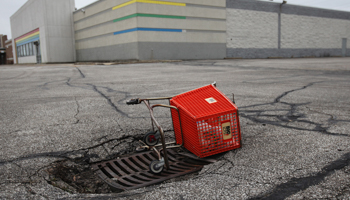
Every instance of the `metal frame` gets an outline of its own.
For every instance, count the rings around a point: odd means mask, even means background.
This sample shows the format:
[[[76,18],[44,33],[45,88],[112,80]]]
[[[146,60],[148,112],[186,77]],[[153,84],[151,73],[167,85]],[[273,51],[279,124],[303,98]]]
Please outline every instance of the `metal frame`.
[[[155,146],[150,148],[150,150],[154,150],[157,154],[159,158],[160,161],[161,159],[161,153],[159,152],[163,151],[164,156],[164,160],[166,168],[166,169],[170,169],[168,157],[166,149],[179,147],[183,146],[183,132],[182,128],[181,121],[180,113],[178,108],[174,106],[162,104],[159,104],[151,105],[150,101],[155,100],[164,100],[168,99],[169,100],[174,97],[158,97],[160,98],[156,98],[140,99],[138,101],[139,103],[143,102],[149,110],[152,124],[152,128],[154,132],[155,130],[155,126],[157,127],[160,133],[161,138],[161,142],[162,144],[155,145]],[[166,146],[169,145],[174,144],[174,142],[169,143],[165,143],[165,136],[164,132],[162,128],[156,119],[154,115],[154,113],[153,109],[157,107],[160,107],[174,109],[178,112],[178,115],[180,123],[181,130],[182,142],[180,145],[170,146]],[[158,150],[154,147],[158,147],[161,146],[163,147],[159,150]]]
[[[131,105],[135,104],[139,104],[143,102],[149,110],[151,119],[152,127],[153,131],[155,131],[155,126],[157,127],[160,133],[161,139],[162,144],[156,145],[151,147],[145,144],[147,146],[143,146],[146,148],[150,150],[154,150],[157,154],[160,161],[162,160],[161,153],[161,151],[163,151],[164,157],[164,161],[166,168],[166,169],[170,169],[168,157],[166,149],[179,147],[183,146],[184,141],[183,137],[183,133],[181,121],[180,112],[178,108],[170,105],[170,101],[174,96],[170,97],[160,97],[156,98],[136,99],[131,99],[127,104]],[[153,109],[157,107],[160,107],[174,109],[178,112],[180,127],[181,132],[182,142],[180,145],[170,146],[167,147],[167,145],[174,144],[173,142],[171,143],[165,143],[165,137],[164,132],[162,128],[156,119],[154,115],[154,113]],[[155,104],[151,106],[151,105],[150,101],[154,101],[152,100],[169,100],[169,105],[161,104]],[[217,86],[215,81],[211,84],[215,87]],[[156,147],[158,147],[161,146],[163,147],[157,151]],[[173,123],[173,127],[174,129],[174,125]]]

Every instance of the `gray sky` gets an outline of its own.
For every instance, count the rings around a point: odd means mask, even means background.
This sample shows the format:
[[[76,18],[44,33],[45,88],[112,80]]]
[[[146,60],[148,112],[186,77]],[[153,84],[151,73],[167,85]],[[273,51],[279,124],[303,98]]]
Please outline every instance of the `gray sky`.
[[[11,15],[15,13],[27,0],[0,0],[0,34],[8,35],[9,40],[11,38],[11,34],[10,21],[9,19]],[[300,5],[314,7],[324,8],[336,10],[350,11],[350,1],[348,0],[287,0],[288,4]],[[78,9],[83,7],[96,1],[97,0],[75,0],[75,4]],[[276,2],[282,2],[282,0],[273,0]],[[261,0],[264,1],[270,1],[268,0]]]

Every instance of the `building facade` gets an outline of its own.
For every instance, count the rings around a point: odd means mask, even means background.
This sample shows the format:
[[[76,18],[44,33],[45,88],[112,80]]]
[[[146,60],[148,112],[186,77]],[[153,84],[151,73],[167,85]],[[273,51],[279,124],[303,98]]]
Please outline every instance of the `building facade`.
[[[0,34],[0,48],[3,48],[6,40],[7,40],[7,35]]]
[[[12,15],[10,19],[13,42],[14,63],[47,63],[70,62],[75,62],[75,52],[73,24],[73,12],[75,8],[75,4],[74,0],[61,0],[57,1],[47,0],[28,0],[16,13]]]
[[[345,12],[291,5],[283,3],[264,2],[253,0],[107,0],[99,0],[83,8],[74,11],[74,0],[28,0],[26,4],[11,17],[11,26],[14,40],[13,44],[16,63],[33,63],[37,62],[50,63],[59,62],[110,61],[134,59],[138,60],[195,59],[252,58],[272,58],[350,56],[350,12]]]
[[[6,64],[6,53],[5,42],[7,39],[7,35],[4,35],[0,34],[0,65],[2,65]]]
[[[13,54],[13,50],[12,41],[10,38],[10,40],[6,40],[5,42],[6,56],[6,64],[14,64]]]
[[[76,43],[77,61],[87,61],[129,59],[149,60],[156,59],[223,59],[226,55],[226,0],[182,0],[160,1],[138,0],[105,0],[103,1],[98,1],[84,8],[74,12],[74,23]]]
[[[350,44],[346,41],[350,39],[350,13],[341,11],[330,10],[292,5],[267,2],[262,2],[251,0],[227,0],[226,6],[227,8],[227,58],[258,58],[281,57],[291,58],[294,57],[318,57],[341,56],[350,56]]]

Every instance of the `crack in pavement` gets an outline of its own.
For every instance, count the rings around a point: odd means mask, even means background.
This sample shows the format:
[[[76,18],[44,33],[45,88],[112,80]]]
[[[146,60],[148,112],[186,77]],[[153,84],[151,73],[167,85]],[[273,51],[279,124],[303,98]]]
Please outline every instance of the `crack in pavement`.
[[[289,181],[288,182],[277,185],[272,191],[265,194],[260,195],[256,197],[250,198],[250,200],[261,199],[284,199],[290,196],[308,188],[311,186],[317,185],[323,181],[326,177],[334,173],[335,170],[340,170],[350,165],[350,152],[346,154],[345,154],[340,158],[323,167],[321,171],[314,175],[298,178],[293,178]]]
[[[74,87],[70,84],[71,78],[68,78],[66,82],[67,85],[71,87]]]
[[[65,81],[63,80],[56,80],[58,81],[53,81],[47,82],[42,85],[39,85],[39,87],[45,90],[49,90],[49,88],[47,86],[52,83],[55,83]]]
[[[128,98],[129,94],[128,92],[121,91],[117,91],[112,89],[108,87],[101,86],[97,86],[93,84],[89,83],[84,84],[90,87],[88,88],[79,86],[75,86],[69,83],[71,79],[69,78],[66,83],[69,87],[74,87],[84,89],[90,89],[92,86],[92,90],[97,93],[102,97],[107,100],[108,104],[116,111],[123,116],[129,118],[140,118],[138,117],[132,117],[128,116],[128,114],[122,111],[117,107],[115,103],[112,102],[111,98],[106,95],[100,90],[97,88],[102,88],[107,90],[107,92],[114,92],[118,94],[123,94],[126,96],[123,98],[118,100],[117,103],[120,104],[125,103],[124,101]]]
[[[80,106],[78,102],[76,97],[74,97],[75,101],[77,106],[76,113],[74,116],[74,117],[76,120],[76,122],[72,124],[78,124],[80,120],[76,117],[79,115],[80,111]]]
[[[118,94],[124,94],[125,97],[117,101],[118,104],[125,104],[126,99],[127,100],[129,100],[130,96],[128,95],[131,93],[127,92],[114,90],[114,89],[107,87],[99,86],[102,88],[106,89],[108,93],[109,92],[114,92]]]
[[[101,96],[106,99],[109,105],[116,111],[123,116],[130,118],[127,113],[126,113],[122,111],[113,103],[111,99],[98,89],[96,85],[90,84],[86,84],[92,87],[94,91],[98,93]]]
[[[298,107],[310,104],[308,103],[304,103],[298,104],[282,101],[282,97],[283,98],[292,93],[298,91],[304,90],[320,82],[314,82],[306,85],[300,88],[284,92],[284,93],[275,98],[272,103],[258,104],[242,107],[245,108],[251,108],[268,105],[273,105],[278,103],[283,104],[289,106],[289,109],[280,109],[277,111],[284,111],[288,114],[282,115],[271,115],[263,114],[266,110],[241,110],[241,116],[250,120],[254,122],[268,124],[281,127],[290,129],[310,131],[317,132],[324,134],[338,136],[350,137],[350,135],[341,133],[333,133],[328,131],[332,124],[339,122],[334,115],[317,111],[317,113],[329,116],[328,122],[328,126],[308,120],[298,119],[307,115],[306,114],[297,112]],[[316,185],[323,181],[325,177],[331,174],[336,170],[342,169],[350,164],[350,153],[345,154],[339,159],[322,168],[322,170],[315,175],[311,175],[306,177],[298,178],[292,178],[289,182],[278,185],[270,192],[251,198],[249,199],[284,199],[298,192],[306,189],[311,186]],[[312,129],[291,126],[288,124],[292,122],[298,122],[316,126]],[[275,118],[279,120],[279,121],[268,120],[264,119],[259,119],[259,117],[266,117]],[[312,110],[308,107],[305,107],[310,111]],[[344,121],[350,122],[346,120]]]
[[[107,92],[114,92],[117,94],[123,94],[125,97],[117,101],[118,104],[124,104],[126,100],[127,100],[129,96],[129,92],[122,91],[118,91],[108,87],[102,86],[97,86],[93,84],[89,83],[84,84],[90,87],[89,88],[78,86],[73,85],[70,83],[71,79],[72,78],[68,78],[66,82],[66,85],[70,87],[74,87],[84,89],[90,89],[92,86],[92,90],[97,93],[102,97],[107,100],[108,104],[117,112],[123,116],[129,118],[133,119],[140,118],[144,118],[142,117],[131,117],[126,113],[119,109],[116,104],[112,102],[111,98],[104,94],[99,88],[102,88],[107,90]],[[76,67],[80,73],[82,78],[85,78],[85,76],[81,70],[77,67]],[[120,128],[122,127],[117,120],[116,122]]]
[[[13,162],[25,160],[38,158],[47,157],[64,158],[69,159],[69,157],[63,155],[66,155],[75,151],[58,151],[56,152],[48,152],[33,154],[31,154],[8,160],[0,160],[0,166],[2,166],[6,164],[7,163],[11,163]]]
[[[312,86],[317,83],[321,83],[324,81],[319,81],[321,82],[316,82],[310,83],[307,85],[306,85],[301,88],[296,89],[285,92],[281,95],[277,97],[274,101],[274,103],[280,103],[282,98],[286,96],[291,93],[298,91],[300,91]]]
[[[76,68],[79,72],[82,78],[86,78],[85,74],[81,71],[79,67],[75,66]]]
[[[54,81],[43,83],[45,84],[38,86],[41,88],[47,90],[49,90],[49,88],[47,88],[47,85],[51,83],[61,82],[63,80],[56,80],[58,81]],[[79,71],[81,78],[85,78],[85,76],[83,72],[77,67],[75,66],[78,71]],[[66,82],[65,82],[68,86],[73,87],[70,83],[71,79],[71,77],[69,77]]]
[[[37,158],[48,157],[61,158],[71,160],[75,160],[68,156],[70,156],[78,154],[83,154],[85,155],[81,158],[89,158],[87,151],[104,145],[105,144],[115,141],[118,141],[131,139],[135,140],[140,135],[136,135],[130,136],[124,135],[119,138],[114,138],[92,146],[75,150],[67,151],[47,152],[39,153],[35,154],[31,154],[13,159],[7,160],[0,160],[0,166],[2,166],[6,164],[7,163],[12,163],[18,161],[33,159]],[[119,143],[122,144],[122,142]]]
[[[24,72],[20,72],[22,73],[13,77],[3,78],[1,78],[1,81],[6,81],[14,79],[17,79],[27,74],[29,72],[25,71]]]
[[[299,103],[299,104],[282,101],[282,98],[286,97],[287,95],[292,93],[298,91],[304,90],[318,83],[323,83],[321,82],[314,82],[306,85],[302,87],[293,90],[287,91],[275,98],[273,102],[260,104],[257,104],[241,107],[240,112],[241,116],[250,120],[257,123],[268,124],[276,126],[290,129],[307,131],[318,132],[324,134],[337,136],[350,137],[350,134],[340,133],[333,133],[328,131],[332,125],[324,126],[324,124],[318,123],[308,120],[298,119],[306,116],[306,114],[297,112],[298,107],[303,106],[310,104],[311,103]],[[269,110],[270,111],[284,111],[288,113],[281,115],[272,115],[262,114],[268,110],[261,110],[257,109],[253,110],[245,110],[248,108],[252,108],[262,106],[268,106],[266,105],[272,106],[276,104],[281,104],[289,106],[291,108],[287,109]],[[288,125],[292,122],[297,122],[304,123],[310,125],[316,126],[312,129],[299,127]],[[274,118],[278,118],[278,121],[274,120],[258,119],[261,117]],[[334,115],[331,119],[333,124],[339,122]]]

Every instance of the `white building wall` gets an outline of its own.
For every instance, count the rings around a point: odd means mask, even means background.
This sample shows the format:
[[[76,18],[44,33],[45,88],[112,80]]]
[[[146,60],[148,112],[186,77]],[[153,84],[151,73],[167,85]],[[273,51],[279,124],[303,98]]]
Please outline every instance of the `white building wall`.
[[[257,11],[238,9],[227,9],[227,47],[230,48],[278,48],[278,15],[277,13]]]
[[[319,49],[342,48],[342,38],[346,38],[350,39],[350,21],[348,20],[325,18],[321,17],[305,16],[292,15],[286,14],[282,14],[281,43],[281,48],[310,48]],[[349,49],[349,43],[348,46]]]
[[[341,56],[350,56],[350,13],[346,12],[285,4],[252,0],[226,0],[227,18],[227,57],[232,58],[246,58],[297,57],[318,57]],[[347,48],[343,47],[345,40],[342,39],[347,39]]]
[[[17,58],[16,45],[14,41],[17,38],[25,34],[38,28],[40,29],[40,37],[42,56],[42,62],[47,62],[46,46],[45,35],[44,26],[45,28],[45,7],[44,0],[28,0],[17,12],[10,17],[12,37],[13,39],[13,47],[14,63],[17,64]],[[18,63],[36,63],[36,60],[29,59],[24,57],[18,59]]]
[[[40,42],[42,63],[63,62],[75,62],[75,56],[74,34],[73,27],[73,12],[75,8],[74,0],[28,0],[17,12],[10,17],[12,36],[13,40],[25,34],[38,28],[40,29]],[[27,58],[21,58],[17,61],[20,63],[24,62],[37,63],[33,59]],[[16,48],[13,49],[14,58],[16,64]],[[15,47],[15,43],[13,42],[14,47]]]
[[[77,56],[77,61],[98,61],[113,60],[136,59],[144,60],[155,59],[205,59],[224,58],[226,55],[226,0],[171,0],[164,4],[160,1],[139,2],[128,0],[105,0],[103,1],[98,1],[86,7],[74,12],[75,33]]]
[[[74,36],[73,17],[73,13],[75,9],[75,4],[74,0],[45,0],[46,8],[46,24],[45,28],[46,34],[48,58],[49,62],[75,62],[75,41]]]
[[[19,57],[18,60],[19,63],[36,63],[36,56],[30,56],[26,57]]]

